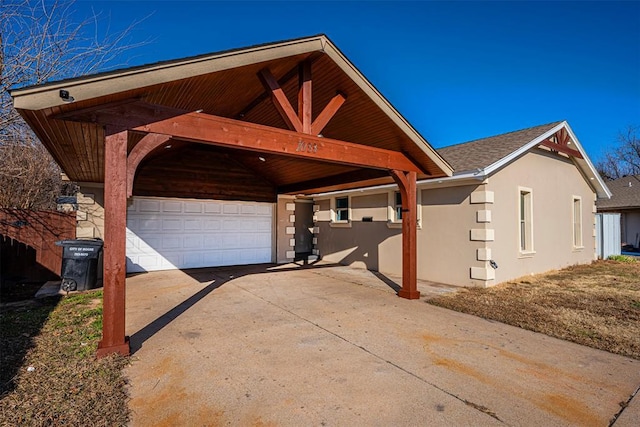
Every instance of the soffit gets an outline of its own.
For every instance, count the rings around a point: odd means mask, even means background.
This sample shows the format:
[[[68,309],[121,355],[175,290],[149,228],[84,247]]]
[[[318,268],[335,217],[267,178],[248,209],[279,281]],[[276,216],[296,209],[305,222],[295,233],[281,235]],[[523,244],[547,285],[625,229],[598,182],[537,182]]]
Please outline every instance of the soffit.
[[[298,86],[297,65],[306,60],[311,62],[313,91],[312,106],[314,118],[338,92],[346,95],[346,101],[321,133],[324,137],[402,152],[425,171],[419,178],[451,175],[450,169],[425,141],[417,141],[412,129],[407,130],[402,118],[389,113],[389,106],[371,94],[370,83],[353,78],[353,70],[346,68],[333,49],[329,53],[317,49],[316,44],[307,44],[308,51],[286,56],[279,54],[273,59],[231,67],[213,67],[215,71],[148,85],[139,82],[145,73],[136,76],[139,86],[117,91],[103,89],[103,80],[86,78],[57,85],[49,85],[42,90],[57,91],[62,87],[79,88],[82,81],[91,80],[89,89],[85,86],[82,93],[104,93],[98,96],[81,99],[73,103],[52,105],[41,109],[20,109],[21,113],[72,181],[102,182],[104,178],[104,130],[101,123],[86,122],[108,110],[126,116],[129,105],[139,102],[190,112],[201,110],[205,113],[280,128],[287,128],[257,75],[266,67],[280,83],[291,104],[296,107]],[[270,181],[297,191],[305,190],[295,183],[314,182],[315,190],[321,187],[316,180],[326,177],[345,176],[344,187],[331,182],[330,187],[350,188],[363,184],[365,178],[372,179],[372,174],[366,171],[358,172],[355,168],[288,157],[270,156],[269,162],[256,163],[255,153],[248,155],[232,150],[239,159]],[[130,134],[129,144],[130,150],[140,138],[139,134]],[[35,96],[26,89],[14,96]],[[118,88],[118,80],[109,75],[107,80]],[[73,117],[74,111],[83,111],[81,121]],[[149,70],[149,81],[154,81],[155,71]],[[266,56],[252,52],[252,56],[264,59]],[[384,182],[392,182],[392,178],[383,178]],[[15,105],[29,104],[23,100]]]

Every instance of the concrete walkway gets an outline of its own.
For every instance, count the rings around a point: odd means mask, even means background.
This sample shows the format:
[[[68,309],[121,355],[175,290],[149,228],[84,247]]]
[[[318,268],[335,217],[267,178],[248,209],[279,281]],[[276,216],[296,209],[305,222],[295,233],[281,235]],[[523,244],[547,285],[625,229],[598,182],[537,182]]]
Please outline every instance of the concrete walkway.
[[[366,271],[322,265],[316,268],[254,266],[240,269],[209,269],[141,274],[127,279],[127,328],[135,352],[128,370],[133,426],[222,425],[295,426],[306,425],[448,425],[457,426],[524,425],[547,426],[563,425],[608,426],[640,384],[640,362],[512,327],[435,307],[422,300],[408,301],[394,296],[393,281]],[[640,426],[640,406],[636,397],[618,419],[615,426]],[[418,288],[426,294],[445,292],[448,288],[421,282]]]

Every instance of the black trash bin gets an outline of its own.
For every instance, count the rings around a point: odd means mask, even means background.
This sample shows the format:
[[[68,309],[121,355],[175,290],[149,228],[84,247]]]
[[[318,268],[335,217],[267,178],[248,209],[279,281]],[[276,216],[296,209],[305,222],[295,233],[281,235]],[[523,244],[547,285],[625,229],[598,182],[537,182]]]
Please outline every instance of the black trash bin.
[[[63,247],[63,252],[61,272],[62,283],[61,284],[61,289],[67,292],[77,290],[81,291],[95,288],[97,283],[97,273],[99,256],[103,246],[103,241],[99,239],[69,240],[57,241],[56,244]]]

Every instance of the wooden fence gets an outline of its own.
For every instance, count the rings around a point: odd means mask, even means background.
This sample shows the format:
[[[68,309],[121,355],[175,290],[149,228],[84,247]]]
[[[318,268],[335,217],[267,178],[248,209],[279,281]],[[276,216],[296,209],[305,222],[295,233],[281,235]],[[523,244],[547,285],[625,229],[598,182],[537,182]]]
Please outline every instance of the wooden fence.
[[[65,213],[53,211],[36,211],[13,209],[0,209],[0,243],[3,249],[2,258],[3,264],[0,273],[4,274],[8,271],[25,270],[25,273],[29,273],[29,268],[34,268],[38,266],[29,266],[30,262],[28,254],[35,252],[35,262],[55,275],[59,275],[62,257],[62,247],[55,245],[57,240],[72,239],[76,238],[76,213]]]

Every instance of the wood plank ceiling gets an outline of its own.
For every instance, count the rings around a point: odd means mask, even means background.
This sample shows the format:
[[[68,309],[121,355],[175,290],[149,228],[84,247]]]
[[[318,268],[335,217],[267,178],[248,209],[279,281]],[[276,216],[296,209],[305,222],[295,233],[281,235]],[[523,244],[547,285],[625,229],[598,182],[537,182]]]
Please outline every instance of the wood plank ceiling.
[[[418,178],[443,176],[442,171],[329,56],[320,52],[311,52],[165,83],[37,111],[21,110],[22,115],[37,131],[39,137],[71,179],[80,182],[102,182],[104,178],[104,130],[101,124],[69,120],[75,110],[92,111],[98,116],[102,108],[119,109],[126,115],[128,101],[137,101],[187,111],[201,111],[205,113],[284,129],[288,127],[272,103],[258,75],[266,67],[279,82],[291,104],[297,106],[298,82],[298,64],[305,60],[311,61],[312,81],[312,107],[314,119],[337,93],[345,94],[346,101],[322,131],[324,137],[402,152],[410,159],[428,167]],[[261,155],[257,153],[172,140],[170,149],[160,149],[140,164],[133,189],[134,195],[232,199],[271,201],[280,193],[307,193],[394,182],[386,171],[382,171],[275,155]],[[130,133],[128,143],[130,151],[143,135]]]

